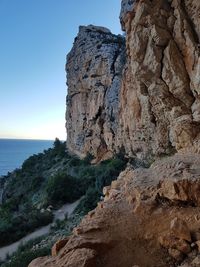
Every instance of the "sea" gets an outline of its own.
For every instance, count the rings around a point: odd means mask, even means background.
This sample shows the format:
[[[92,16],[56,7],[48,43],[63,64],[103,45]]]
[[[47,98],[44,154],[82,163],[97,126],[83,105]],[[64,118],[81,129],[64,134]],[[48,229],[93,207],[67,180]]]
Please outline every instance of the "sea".
[[[37,154],[53,146],[54,141],[52,140],[31,140],[25,139],[27,140],[21,139],[0,139],[0,177],[7,174],[9,172],[11,172],[17,168],[20,168],[23,162],[29,157],[34,154]]]

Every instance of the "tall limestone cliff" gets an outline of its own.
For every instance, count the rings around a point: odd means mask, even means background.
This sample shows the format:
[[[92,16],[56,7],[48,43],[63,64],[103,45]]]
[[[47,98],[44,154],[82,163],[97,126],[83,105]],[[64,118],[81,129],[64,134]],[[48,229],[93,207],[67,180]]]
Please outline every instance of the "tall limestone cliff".
[[[102,27],[96,27],[91,25],[87,27],[81,26],[73,47],[67,58],[67,62],[66,66],[68,90],[66,119],[67,131],[67,145],[70,151],[80,156],[84,156],[88,153],[94,154],[96,158],[102,159],[107,157],[111,157],[115,147],[114,145],[118,127],[118,111],[122,74],[122,70],[124,66],[125,58],[125,41],[123,37],[114,35],[107,29]]]
[[[120,143],[124,145],[125,149],[129,154],[134,153],[138,156],[145,156],[149,154],[158,155],[191,146],[198,137],[200,122],[199,95],[200,91],[200,49],[199,45],[200,31],[200,1],[177,1],[155,0],[153,1],[124,1],[121,17],[122,25],[126,32],[127,63],[124,75],[120,96],[120,108],[119,123],[121,130],[119,137]]]
[[[106,158],[123,149],[128,156],[136,156],[144,159],[156,155],[167,154],[192,145],[197,140],[200,127],[200,48],[199,44],[200,6],[199,1],[160,1],[139,1],[127,0],[122,2],[122,8],[120,16],[122,28],[126,33],[126,56],[124,50],[124,42],[122,37],[113,35],[106,29],[92,26],[86,27],[81,27],[72,49],[68,56],[66,65],[68,86],[68,93],[66,121],[68,137],[67,141],[69,150],[81,156],[91,153],[99,160]]]
[[[136,168],[129,165],[112,184],[104,189],[104,197],[95,210],[91,211],[73,231],[72,235],[56,256],[36,259],[28,267],[52,267],[56,266],[77,267],[200,267],[200,145],[200,19],[200,0],[122,0],[122,7],[120,17],[122,28],[126,33],[126,57],[124,53],[123,38],[114,36],[105,29],[96,28],[92,26],[81,28],[72,50],[68,56],[67,66],[69,91],[67,116],[68,148],[72,152],[84,157],[89,151],[99,160],[109,157],[123,148],[127,156],[145,159],[154,156],[162,156],[153,163],[150,168]],[[102,45],[106,37],[111,41]],[[101,50],[96,47],[99,41]]]

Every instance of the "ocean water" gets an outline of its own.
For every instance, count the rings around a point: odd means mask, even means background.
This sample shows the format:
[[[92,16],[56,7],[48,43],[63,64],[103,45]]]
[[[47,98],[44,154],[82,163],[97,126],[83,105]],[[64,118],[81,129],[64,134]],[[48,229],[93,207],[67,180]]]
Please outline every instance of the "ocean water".
[[[44,150],[49,148],[52,147],[54,141],[44,140],[32,140],[12,139],[0,139],[0,176],[5,175],[9,172],[10,172],[17,168],[21,167],[21,166],[25,159],[34,154],[37,154],[44,151]]]

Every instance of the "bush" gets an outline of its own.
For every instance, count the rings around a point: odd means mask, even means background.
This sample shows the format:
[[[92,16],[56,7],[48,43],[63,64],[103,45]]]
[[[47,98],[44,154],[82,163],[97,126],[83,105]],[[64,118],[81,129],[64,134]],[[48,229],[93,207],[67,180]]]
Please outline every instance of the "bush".
[[[112,158],[114,159],[107,160],[100,163],[99,165],[95,166],[85,167],[83,172],[80,174],[82,175],[80,179],[81,179],[83,183],[85,182],[87,188],[88,188],[85,195],[77,207],[75,211],[75,212],[79,213],[83,213],[85,214],[89,212],[90,210],[94,209],[99,201],[101,196],[102,196],[102,190],[104,186],[110,185],[112,181],[116,179],[121,171],[125,168],[126,164],[126,160],[118,158]]]
[[[34,250],[29,249],[22,252],[15,253],[14,255],[9,262],[2,265],[0,266],[5,267],[27,267],[32,260],[38,257],[40,257],[45,256],[50,254],[50,248],[46,247],[45,247],[43,248],[42,248]]]
[[[39,227],[46,225],[52,222],[53,218],[53,214],[49,212],[45,211],[47,212],[42,213],[38,210],[34,209],[36,210],[26,210],[18,216],[9,214],[8,216],[4,214],[3,218],[1,215],[0,222],[0,246],[3,246],[18,240],[25,235]]]
[[[68,164],[69,164],[69,167],[72,167],[81,165],[81,160],[76,156],[75,155],[71,156],[71,157]]]
[[[49,179],[47,185],[46,190],[48,195],[48,199],[49,203],[53,203],[52,204],[60,202],[61,203],[68,202],[72,202],[76,200],[81,196],[81,192],[76,178],[73,177],[64,173],[59,173],[61,174],[57,174]]]
[[[121,171],[125,168],[126,162],[126,161],[116,158],[108,160],[107,160],[103,162],[96,167],[96,178],[95,187],[98,192],[101,193],[104,186],[110,185],[112,181],[116,179]]]
[[[62,142],[57,138],[56,137],[53,145],[53,147],[54,153],[60,156],[64,156],[66,153],[66,142]]]
[[[94,209],[97,205],[98,201],[99,202],[101,194],[93,187],[89,187],[85,195],[78,205],[75,211],[75,213],[81,213],[86,214],[90,211]]]

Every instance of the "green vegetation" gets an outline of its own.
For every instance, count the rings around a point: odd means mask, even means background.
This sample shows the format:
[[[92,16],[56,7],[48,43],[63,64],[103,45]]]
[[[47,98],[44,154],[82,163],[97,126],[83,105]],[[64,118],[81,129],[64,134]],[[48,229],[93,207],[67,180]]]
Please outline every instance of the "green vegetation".
[[[18,169],[4,177],[5,182],[3,191],[2,204],[0,207],[0,246],[4,246],[17,240],[24,236],[28,233],[39,227],[49,224],[54,217],[50,211],[45,210],[50,203],[48,198],[47,185],[50,179],[61,170],[65,172],[65,168],[70,157],[65,151],[65,144],[56,139],[54,143],[54,147],[36,155],[34,155],[25,160],[21,169]]]
[[[127,161],[117,158],[118,157],[108,160],[104,161],[97,165],[91,165],[90,162],[91,157],[89,156],[82,160],[72,156],[69,162],[69,168],[68,172],[60,172],[54,176],[50,177],[47,183],[46,190],[48,197],[48,203],[53,205],[60,204],[67,202],[72,202],[78,199],[84,195],[84,196],[76,210],[77,212],[86,213],[91,210],[95,208],[97,203],[102,195],[102,191],[103,187],[108,185],[119,175],[120,171],[124,169]]]
[[[2,267],[27,267],[30,262],[36,258],[48,255],[50,253],[50,249],[44,248],[40,249],[38,249],[31,251],[33,250],[26,250],[23,252],[19,252],[13,257],[11,261],[2,265]]]
[[[27,267],[30,262],[35,258],[45,256],[50,254],[51,247],[49,245],[47,246],[41,247],[37,247],[37,244],[45,237],[41,237],[30,241],[25,244],[20,246],[16,252],[11,256],[13,257],[8,256],[7,261],[7,262],[3,264],[0,263],[2,267]]]
[[[42,236],[29,241],[19,246],[18,250],[14,253],[12,255],[8,255],[6,260],[4,263],[0,261],[0,266],[3,267],[27,267],[30,262],[34,259],[38,257],[43,256],[50,255],[50,250],[53,245],[59,238],[63,238],[63,236],[68,236],[70,235],[73,228],[79,224],[83,215],[81,216],[82,215],[76,213],[69,217],[64,220],[56,220],[56,222],[52,225],[50,233],[47,235]]]
[[[121,171],[125,168],[126,164],[126,160],[124,159],[120,159],[117,155],[115,158],[107,160],[102,162],[98,165],[94,166],[91,165],[85,168],[82,174],[81,178],[86,181],[89,177],[90,183],[83,198],[78,206],[76,210],[77,212],[81,212],[85,214],[96,207],[97,203],[102,195],[102,191],[104,186],[110,185],[112,181],[116,179]]]
[[[11,210],[7,209],[7,211],[5,205],[3,205],[0,209],[0,242],[1,246],[6,245],[15,241],[19,239],[34,229],[48,224],[52,221],[53,217],[52,213],[45,211],[42,213],[38,210],[34,209],[30,210],[25,207],[24,207],[23,211],[21,210],[20,212],[12,214]]]
[[[92,158],[89,154],[85,159],[81,160],[77,157],[69,154],[66,150],[66,144],[56,138],[53,147],[37,155],[33,155],[24,162],[21,169],[18,169],[4,177],[5,181],[3,193],[3,202],[0,206],[0,246],[4,246],[17,240],[41,226],[49,224],[53,218],[52,212],[47,208],[51,204],[55,209],[67,202],[73,202],[81,197],[82,198],[75,211],[75,219],[72,220],[67,218],[62,222],[58,222],[52,231],[58,231],[62,229],[63,233],[70,234],[72,227],[78,223],[81,217],[91,210],[95,208],[102,195],[102,191],[103,187],[109,185],[112,180],[116,179],[119,174],[125,167],[127,162],[123,157],[119,155],[111,159],[102,162],[97,165],[90,164]],[[26,249],[25,251],[20,250],[11,258],[12,260],[4,267],[18,267],[20,261],[20,267],[26,266],[33,258],[47,254],[49,250],[45,248],[37,250]]]

